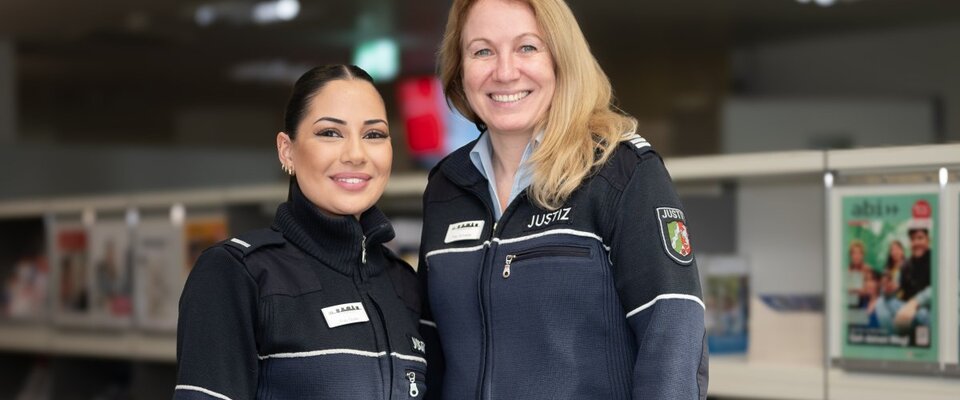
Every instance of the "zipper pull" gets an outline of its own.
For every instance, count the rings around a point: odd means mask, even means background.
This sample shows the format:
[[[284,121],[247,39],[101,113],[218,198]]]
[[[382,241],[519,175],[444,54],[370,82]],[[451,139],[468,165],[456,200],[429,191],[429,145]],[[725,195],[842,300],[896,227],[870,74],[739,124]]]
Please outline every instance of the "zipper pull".
[[[411,371],[407,373],[407,378],[408,378],[410,382],[410,386],[409,393],[410,397],[416,398],[419,394],[419,390],[416,384],[416,374]]]
[[[512,262],[516,257],[516,255],[506,255],[505,263],[502,275],[505,279],[510,277],[511,272],[510,267],[510,266]]]
[[[366,240],[366,235],[362,236],[361,246],[362,250],[361,257],[361,262],[365,265],[367,261]]]

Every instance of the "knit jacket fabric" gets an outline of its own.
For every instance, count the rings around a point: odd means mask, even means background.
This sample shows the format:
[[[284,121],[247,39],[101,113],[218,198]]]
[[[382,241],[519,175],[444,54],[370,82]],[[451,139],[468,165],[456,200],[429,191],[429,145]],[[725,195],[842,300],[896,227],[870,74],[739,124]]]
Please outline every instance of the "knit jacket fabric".
[[[419,274],[427,294],[421,331],[427,341],[429,398],[452,400],[523,400],[705,399],[707,386],[707,351],[700,283],[681,204],[660,158],[640,136],[627,134],[606,163],[585,180],[561,207],[555,210],[540,209],[523,192],[508,205],[500,219],[495,221],[487,182],[468,158],[473,142],[448,156],[431,172],[424,198],[424,217]]]
[[[174,399],[408,399],[425,397],[425,347],[417,330],[420,309],[419,286],[414,270],[382,245],[395,235],[386,217],[375,207],[363,213],[359,220],[351,216],[332,217],[321,213],[293,182],[289,201],[279,206],[272,228],[243,234],[205,250],[189,275],[181,297],[177,343],[178,375]]]

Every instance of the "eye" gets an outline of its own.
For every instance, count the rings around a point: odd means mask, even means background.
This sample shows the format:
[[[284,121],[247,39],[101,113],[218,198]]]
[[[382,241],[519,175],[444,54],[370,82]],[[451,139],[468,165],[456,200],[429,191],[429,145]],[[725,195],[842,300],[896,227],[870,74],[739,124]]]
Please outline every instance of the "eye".
[[[528,53],[537,52],[538,48],[532,45],[524,45],[519,48],[520,53]]]
[[[368,131],[364,136],[364,139],[384,139],[389,138],[389,134],[385,132],[378,130],[370,130],[372,131]]]
[[[474,57],[487,57],[492,55],[493,54],[491,50],[486,48],[475,51],[473,54]]]
[[[335,138],[342,137],[342,135],[337,130],[333,129],[323,129],[323,130],[316,132],[315,135],[321,137],[326,137]]]

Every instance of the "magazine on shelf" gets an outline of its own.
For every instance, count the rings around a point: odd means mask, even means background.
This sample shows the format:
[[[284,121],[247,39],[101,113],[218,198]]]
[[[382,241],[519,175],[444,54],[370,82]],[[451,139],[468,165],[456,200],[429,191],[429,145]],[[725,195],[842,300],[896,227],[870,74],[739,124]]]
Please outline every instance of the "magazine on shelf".
[[[698,258],[698,266],[705,277],[704,298],[706,306],[706,323],[708,347],[711,354],[745,354],[748,347],[748,328],[750,295],[749,270],[746,260],[742,257],[706,255]]]
[[[841,358],[849,360],[903,361],[910,362],[937,362],[939,358],[939,296],[938,289],[940,252],[938,248],[939,234],[939,192],[937,188],[884,186],[874,187],[836,188],[831,223],[835,229],[832,246],[838,246],[831,263],[840,282],[834,294],[840,301],[834,303],[840,316],[839,337]]]
[[[134,272],[132,265],[132,241],[133,231],[123,219],[99,221],[91,227],[89,236],[90,260],[88,271],[90,286],[90,311],[94,325],[108,327],[128,326],[131,322],[133,313],[133,294]]]
[[[20,218],[0,220],[0,276],[2,284],[0,288],[0,321],[38,321],[46,318],[49,302],[49,284],[50,276],[47,258],[44,220],[40,216],[32,218]]]
[[[194,217],[187,220],[183,228],[183,232],[185,251],[185,257],[182,264],[183,268],[183,277],[187,276],[202,252],[209,247],[222,241],[228,239],[227,219],[225,215],[219,214],[206,215]]]
[[[53,222],[50,229],[49,254],[55,278],[54,295],[54,314],[56,322],[67,325],[75,325],[88,320],[90,313],[90,282],[88,278],[88,271],[90,263],[88,244],[88,231],[81,223],[61,222]]]
[[[149,330],[172,331],[176,329],[179,296],[184,282],[184,277],[182,273],[184,254],[183,229],[173,225],[169,218],[144,218],[138,225],[133,248],[133,267],[135,279],[135,307],[138,327]]]

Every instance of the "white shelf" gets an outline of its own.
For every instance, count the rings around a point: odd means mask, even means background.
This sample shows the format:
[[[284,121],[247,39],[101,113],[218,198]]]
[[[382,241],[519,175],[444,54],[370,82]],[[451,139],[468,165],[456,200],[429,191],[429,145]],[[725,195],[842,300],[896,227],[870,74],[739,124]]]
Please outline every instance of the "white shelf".
[[[824,369],[819,366],[761,363],[751,363],[741,357],[712,356],[710,360],[710,372],[708,394],[711,396],[758,399],[771,399],[824,400]]]
[[[174,362],[176,355],[176,338],[174,333],[155,333],[132,331],[97,331],[60,328],[42,324],[32,325],[17,325],[0,325],[0,349],[6,350],[47,354],[78,356],[87,356],[101,358],[131,359],[170,362]]]
[[[828,376],[829,400],[899,400],[903,399],[918,400],[955,400],[960,399],[960,379],[939,377],[910,376],[885,374],[855,373],[837,369],[831,369]]]
[[[960,165],[960,144],[948,144],[946,145],[931,145],[857,149],[828,151],[826,165],[829,170],[855,170],[878,169],[885,170],[903,168],[935,168]]]
[[[665,164],[673,179],[677,181],[684,180],[696,180],[726,178],[745,178],[812,174],[820,174],[824,169],[824,151],[793,151],[790,152],[752,153],[709,156],[670,158],[664,160]]]

